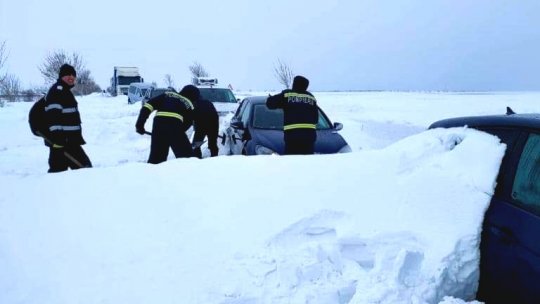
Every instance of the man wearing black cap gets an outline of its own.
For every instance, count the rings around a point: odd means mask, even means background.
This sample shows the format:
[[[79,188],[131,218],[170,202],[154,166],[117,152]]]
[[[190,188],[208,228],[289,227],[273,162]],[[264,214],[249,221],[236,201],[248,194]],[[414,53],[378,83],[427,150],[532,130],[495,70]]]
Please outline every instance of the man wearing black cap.
[[[270,109],[282,108],[284,113],[284,127],[285,155],[298,154],[313,154],[316,137],[316,127],[318,120],[318,107],[315,97],[307,90],[309,83],[308,79],[302,76],[296,76],[293,81],[292,89],[287,89],[276,95],[269,96],[266,102],[267,107]]]
[[[75,169],[92,166],[89,158],[81,146],[85,144],[82,134],[80,114],[78,110],[78,104],[71,90],[74,87],[76,79],[76,72],[73,66],[68,64],[64,64],[60,67],[58,80],[49,90],[45,98],[45,119],[47,123],[47,128],[42,135],[45,140],[45,144],[50,147],[49,164],[49,168],[48,172],[57,172],[66,171],[68,168]]]
[[[198,99],[200,94],[199,89],[192,85],[187,85],[178,93],[170,91],[161,94],[147,101],[140,111],[136,124],[136,132],[142,135],[146,133],[144,125],[150,114],[155,110],[157,111],[154,118],[153,122],[151,142],[151,149],[148,163],[157,164],[166,161],[170,147],[177,158],[186,157],[193,157],[193,152],[191,144],[185,132],[191,127],[193,121],[194,111],[193,103]]]

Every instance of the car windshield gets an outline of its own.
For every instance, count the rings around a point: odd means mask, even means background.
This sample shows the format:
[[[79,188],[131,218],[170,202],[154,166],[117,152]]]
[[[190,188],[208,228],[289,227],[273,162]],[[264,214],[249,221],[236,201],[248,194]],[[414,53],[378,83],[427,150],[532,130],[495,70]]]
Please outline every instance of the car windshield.
[[[222,88],[199,88],[201,97],[212,102],[236,103],[236,99],[234,95],[231,90]]]
[[[283,109],[270,109],[264,104],[258,104],[254,106],[252,123],[254,128],[263,129],[279,130],[283,130]],[[319,108],[319,119],[316,128],[319,130],[331,129],[331,125],[330,123],[322,111]]]

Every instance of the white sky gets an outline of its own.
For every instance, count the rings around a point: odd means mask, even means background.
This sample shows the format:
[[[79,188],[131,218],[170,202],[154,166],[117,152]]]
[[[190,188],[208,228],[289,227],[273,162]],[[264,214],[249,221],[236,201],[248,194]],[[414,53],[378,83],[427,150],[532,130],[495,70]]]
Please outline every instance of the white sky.
[[[452,0],[430,1],[410,0],[397,2],[388,0],[376,1],[291,1],[279,0],[266,2],[242,0],[173,2],[160,0],[145,2],[96,0],[84,5],[74,1],[0,0],[0,41],[6,41],[9,55],[5,70],[18,76],[25,86],[42,84],[43,80],[37,68],[48,53],[60,49],[81,54],[99,86],[107,88],[114,65],[138,66],[146,81],[163,84],[164,74],[171,74],[179,87],[190,80],[188,66],[196,60],[224,84],[231,83],[235,88],[260,90],[281,88],[272,71],[278,58],[289,64],[296,73],[306,75],[311,81],[311,88],[316,91],[366,89],[399,90],[539,90],[538,73],[540,66],[540,2],[535,0],[512,1],[508,0]]]
[[[160,165],[146,164],[151,138],[135,134],[134,125],[140,104],[128,105],[126,96],[108,98],[97,95],[79,98],[87,151],[96,168],[46,175],[47,150],[40,139],[31,135],[26,122],[31,103],[7,103],[0,111],[0,267],[0,303],[56,304],[61,303],[364,303],[462,303],[474,296],[478,275],[478,242],[483,213],[488,203],[504,148],[494,136],[463,128],[423,131],[432,121],[453,116],[502,113],[507,105],[519,112],[540,112],[537,93],[473,94],[371,93],[316,93],[319,103],[332,120],[345,123],[341,133],[351,146],[354,153],[321,156],[223,156],[207,159],[172,159]],[[222,125],[227,125],[228,116],[223,118]],[[236,92],[240,98],[248,93]]]

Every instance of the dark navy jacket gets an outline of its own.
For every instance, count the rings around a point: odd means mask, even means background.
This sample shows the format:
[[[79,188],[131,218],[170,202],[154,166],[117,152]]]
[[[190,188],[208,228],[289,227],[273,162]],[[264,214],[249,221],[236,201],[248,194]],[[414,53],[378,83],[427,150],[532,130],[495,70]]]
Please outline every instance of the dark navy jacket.
[[[137,121],[137,125],[143,126],[149,116],[154,110],[157,111],[154,120],[154,131],[162,125],[167,125],[170,127],[178,127],[182,133],[183,132],[190,128],[193,122],[194,107],[191,101],[187,98],[175,92],[166,92],[149,100],[142,108]]]
[[[266,103],[267,107],[271,109],[282,108],[284,112],[284,137],[285,141],[316,141],[316,125],[318,121],[318,109],[316,99],[310,92],[303,90],[291,90],[287,89],[276,95],[269,96]]]
[[[78,104],[69,86],[60,79],[49,89],[45,99],[45,120],[47,123],[47,128],[45,136],[56,145],[65,146],[75,146],[85,144],[82,134],[80,114],[78,110]],[[51,146],[49,145],[46,140],[46,145]]]
[[[194,137],[194,142],[203,140],[206,135],[208,138],[208,145],[210,149],[217,148],[217,140],[219,129],[219,116],[215,107],[212,102],[204,99],[200,99],[196,102],[195,107],[194,128],[195,132]]]

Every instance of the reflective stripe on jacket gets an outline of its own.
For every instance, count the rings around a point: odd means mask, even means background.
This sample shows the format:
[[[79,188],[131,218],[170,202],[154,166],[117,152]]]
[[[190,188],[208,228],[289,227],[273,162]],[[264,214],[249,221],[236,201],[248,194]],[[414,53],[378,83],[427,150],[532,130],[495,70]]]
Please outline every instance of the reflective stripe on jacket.
[[[74,96],[71,91],[71,87],[65,84],[60,78],[49,90],[45,98],[45,103],[44,107],[45,113],[45,120],[47,124],[48,138],[54,144],[62,146],[69,145],[81,145],[85,144],[82,133],[80,114],[78,110],[78,104]]]
[[[284,125],[284,131],[290,130],[293,129],[316,129],[316,125],[314,124],[301,123],[299,124],[294,124]]]

